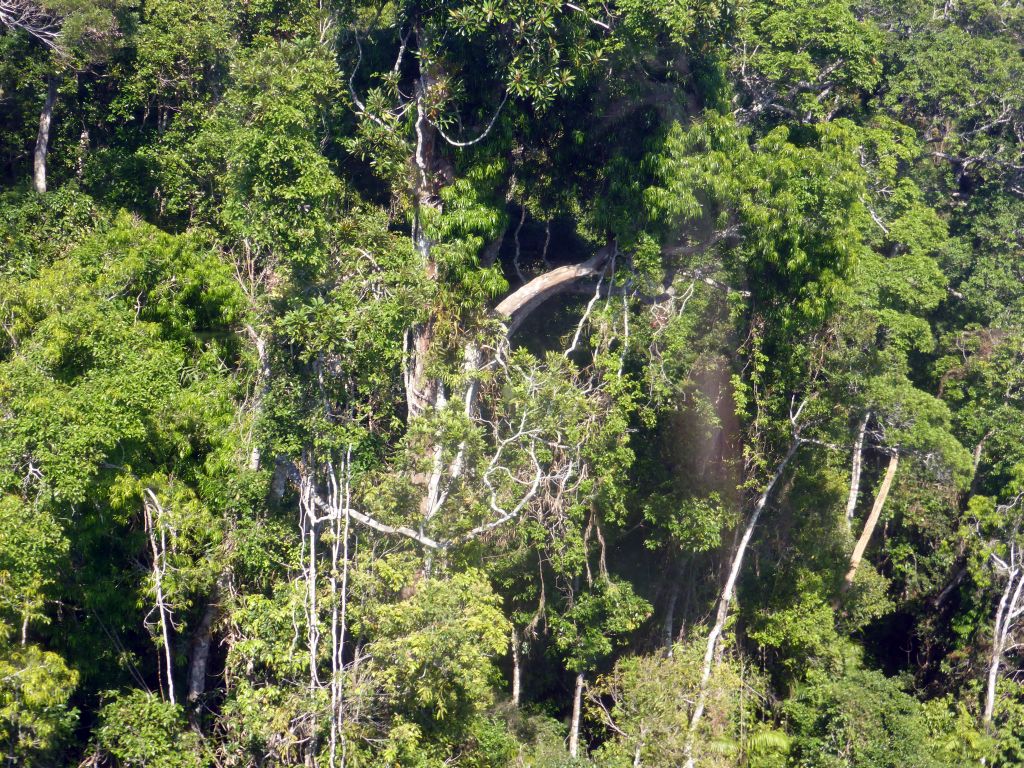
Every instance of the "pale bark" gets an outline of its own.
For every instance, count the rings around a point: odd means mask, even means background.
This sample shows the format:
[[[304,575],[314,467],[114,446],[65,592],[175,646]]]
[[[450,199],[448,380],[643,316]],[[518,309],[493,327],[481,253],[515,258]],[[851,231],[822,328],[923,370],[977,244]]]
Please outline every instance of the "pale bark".
[[[346,762],[346,744],[343,726],[345,713],[344,694],[344,647],[347,628],[347,602],[349,551],[350,515],[344,514],[344,527],[337,516],[332,522],[332,565],[330,583],[332,597],[331,652],[331,722],[329,752],[330,768],[338,768],[338,749],[341,748],[340,764],[343,768]],[[333,476],[334,504],[348,510],[351,498],[351,444],[346,450],[342,488],[338,488],[337,478]],[[339,584],[339,560],[342,564]]]
[[[694,761],[692,756],[693,740],[706,705],[707,689],[711,676],[720,638],[724,629],[730,605],[741,569],[744,556],[759,518],[764,509],[771,494],[802,442],[799,438],[795,437],[766,487],[755,503],[750,517],[733,557],[727,580],[722,590],[718,603],[715,621],[709,634],[703,664],[699,691],[696,704],[690,720],[689,734],[686,746],[687,759],[686,766],[692,768]]]
[[[535,278],[505,299],[496,308],[494,313],[507,320],[506,333],[510,335],[523,319],[546,299],[576,280],[603,272],[614,246],[610,244],[586,262],[556,269]],[[426,361],[432,341],[431,323],[427,322],[406,334],[407,358],[405,380],[409,416],[414,417],[431,410],[443,410],[448,402],[443,384],[426,376]],[[424,493],[420,501],[420,522],[417,539],[424,543],[431,523],[447,500],[451,490],[464,471],[465,441],[458,445],[453,459],[447,466],[443,459],[443,445],[437,439],[430,450],[430,472],[414,476],[414,482],[424,485]],[[465,416],[472,420],[476,411],[476,401],[480,387],[479,374],[484,364],[483,351],[471,341],[463,348],[463,372],[465,379],[465,389],[462,397]],[[498,519],[469,531],[462,539],[475,537],[516,517],[537,490],[542,476],[539,470],[536,481],[519,504],[510,513],[497,509],[492,501],[492,509],[500,515]],[[428,554],[424,565],[429,574],[431,559]],[[430,549],[442,548],[447,545],[437,542]]]
[[[85,164],[88,153],[90,137],[87,126],[82,128],[79,140],[79,149],[78,156],[76,160],[76,178],[82,181],[85,171]]]
[[[419,532],[405,526],[393,526],[385,524],[351,507],[341,508],[335,508],[326,500],[319,496],[310,485],[309,498],[318,510],[324,513],[323,517],[316,518],[317,522],[334,518],[340,515],[347,515],[361,524],[385,534],[397,534],[409,538],[430,549],[440,549],[448,546],[448,542],[439,542]],[[302,491],[306,487],[302,474],[294,463],[284,463],[281,470],[287,478],[291,482]]]
[[[412,160],[415,167],[415,182],[413,188],[413,206],[412,239],[414,248],[421,258],[428,279],[433,280],[437,278],[437,267],[432,254],[433,243],[428,234],[424,222],[424,211],[441,212],[438,168],[440,164],[437,150],[436,133],[430,122],[428,114],[430,93],[438,77],[427,67],[421,67],[415,90],[416,115],[415,128],[416,143]],[[437,406],[437,399],[441,391],[440,383],[429,379],[426,374],[427,361],[433,340],[433,322],[429,319],[412,327],[406,338],[407,360],[405,370],[406,399],[409,417],[414,418]],[[415,32],[419,49],[429,48],[425,31],[417,27]]]
[[[845,515],[848,530],[851,527],[859,495],[862,467],[863,447],[867,425],[871,413],[866,413],[861,419],[853,451],[852,462],[851,480]]]
[[[310,677],[309,684],[311,694],[321,687],[317,667],[319,637],[317,595],[317,523],[315,494],[312,481],[306,477],[300,490],[300,526],[303,531],[305,540],[308,544],[308,555],[303,545],[302,558],[308,558],[308,563],[303,563],[304,576],[306,581],[307,645]]]
[[[942,606],[959,585],[967,573],[967,566],[961,566],[954,574],[950,581],[932,601],[933,608],[938,609]]]
[[[581,715],[582,695],[584,684],[584,677],[583,673],[578,673],[576,677],[568,745],[568,750],[571,757],[576,759],[579,749],[579,732]]]
[[[976,489],[979,479],[978,471],[982,460],[985,443],[992,436],[994,429],[989,429],[975,446],[972,459],[972,472],[970,485],[967,492],[967,498],[973,495]]]
[[[989,430],[976,445],[973,453],[972,468],[972,478],[976,475],[981,461],[985,442],[992,435],[992,430]]]
[[[61,41],[62,18],[46,8],[43,3],[32,0],[0,0],[0,24],[9,28],[22,30],[42,43],[60,57],[68,55]]]
[[[983,721],[987,726],[992,720],[1001,665],[1007,652],[1017,647],[1014,636],[1024,610],[1024,569],[1018,542],[1020,520],[1016,520],[1013,525],[1007,540],[1007,560],[1003,560],[994,552],[990,555],[996,570],[1005,574],[1007,581],[1000,598],[995,617],[987,680]],[[1024,498],[1024,493],[1019,493],[1016,498],[1007,504],[997,507],[997,514],[1008,515]]]
[[[158,611],[165,657],[168,693],[168,698],[171,704],[176,704],[173,676],[173,668],[170,644],[170,610],[166,602],[163,590],[163,576],[166,570],[166,541],[164,527],[161,522],[163,510],[154,492],[147,488],[145,492],[148,498],[144,505],[146,527],[149,538],[153,560],[153,570],[156,605]]]
[[[47,93],[40,115],[39,125],[34,152],[33,185],[36,192],[43,195],[47,190],[47,171],[46,166],[54,106],[56,102],[58,81],[56,77],[51,75],[47,79]]]
[[[508,334],[512,334],[530,312],[548,298],[565,289],[579,280],[598,275],[610,258],[614,249],[612,244],[600,250],[588,260],[577,264],[558,267],[531,280],[504,299],[495,308],[495,314],[507,320]]]
[[[891,455],[887,469],[871,510],[851,556],[848,571],[844,579],[842,590],[846,591],[851,587],[868,544],[875,528],[891,487],[898,466],[899,458],[898,452],[894,451]]]
[[[433,340],[433,324],[428,321],[412,327],[406,334],[405,343],[406,360],[403,373],[409,419],[415,418],[437,407],[439,399],[444,396],[440,383],[427,377],[427,363]]]
[[[1001,661],[1001,653],[994,641],[987,679],[986,694],[983,718],[983,722],[988,725],[991,721],[993,716],[998,678]]]
[[[983,719],[985,723],[989,723],[993,716],[999,672],[1010,635],[1018,618],[1024,610],[1021,601],[1024,584],[1024,571],[1014,565],[1008,572],[1008,579],[997,610],[993,634],[993,644],[991,652],[986,692],[986,698]],[[1015,564],[1015,546],[1011,552],[1010,564]]]
[[[252,326],[246,327],[257,353],[257,361],[258,365],[255,389],[255,394],[251,408],[253,422],[257,422],[262,413],[264,403],[270,391],[271,385],[271,371],[269,355],[265,337],[258,334]],[[251,446],[248,464],[249,469],[253,471],[259,470],[261,461],[261,450],[257,436],[251,435]]]
[[[520,642],[518,632],[514,626],[511,632],[512,676],[511,698],[513,706],[518,707],[520,703],[521,691],[521,673]]]

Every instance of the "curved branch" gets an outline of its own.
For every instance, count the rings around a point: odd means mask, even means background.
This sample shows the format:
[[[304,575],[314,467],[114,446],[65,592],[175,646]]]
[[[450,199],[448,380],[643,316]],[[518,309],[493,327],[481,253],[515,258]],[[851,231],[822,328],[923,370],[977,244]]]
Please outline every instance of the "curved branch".
[[[614,244],[610,244],[600,250],[591,258],[581,263],[559,267],[543,274],[531,280],[501,301],[494,310],[499,317],[508,321],[508,334],[511,335],[526,317],[547,298],[566,289],[578,280],[599,275],[615,250]]]
[[[490,133],[494,127],[501,112],[509,97],[507,90],[490,121],[482,133],[473,139],[465,141],[460,141],[450,138],[436,122],[430,121],[432,125],[441,137],[449,144],[455,147],[462,148],[474,145],[485,139]]]

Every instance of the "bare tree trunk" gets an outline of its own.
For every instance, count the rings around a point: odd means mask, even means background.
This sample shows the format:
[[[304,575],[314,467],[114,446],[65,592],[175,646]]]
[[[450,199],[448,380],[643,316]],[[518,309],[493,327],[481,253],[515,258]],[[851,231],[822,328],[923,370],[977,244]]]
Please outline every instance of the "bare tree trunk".
[[[993,717],[999,670],[1001,663],[1001,649],[998,648],[998,644],[994,641],[987,679],[986,695],[983,720],[986,725],[990,723]]]
[[[412,239],[414,248],[422,260],[428,279],[435,280],[437,276],[437,267],[432,254],[433,243],[426,229],[424,218],[440,212],[437,136],[428,116],[428,101],[437,76],[422,61],[419,76],[415,86],[416,119],[415,124],[416,141],[413,161],[415,168],[415,182],[413,190],[413,212]],[[429,319],[412,327],[407,345],[408,360],[405,378],[407,406],[410,418],[419,415],[436,406],[440,384],[427,378],[426,371],[427,358],[433,341],[433,322]],[[428,44],[424,30],[416,28],[417,43],[422,51]]]
[[[996,613],[987,682],[983,722],[989,724],[993,716],[998,679],[1003,656],[1014,620],[1024,609],[1020,609],[1021,594],[1024,583],[1024,572],[1013,565],[1013,554],[1011,554],[1011,565],[1006,586],[1004,590]]]
[[[991,722],[994,710],[995,696],[1002,656],[1001,639],[1001,630],[1003,626],[1008,601],[1014,586],[1014,575],[1011,571],[1011,575],[1002,594],[997,610],[994,625],[989,668],[988,672],[983,722],[987,723]]]
[[[405,342],[405,366],[403,371],[408,417],[412,419],[436,407],[443,391],[439,382],[431,379],[427,376],[427,362],[433,339],[433,324],[429,321],[416,325],[407,332]]]
[[[344,508],[344,526],[341,525],[341,515],[334,514],[332,520],[332,564],[330,584],[332,597],[331,652],[331,718],[329,760],[330,768],[337,768],[337,756],[339,744],[341,748],[341,767],[346,763],[345,738],[343,728],[344,706],[344,676],[343,662],[347,617],[347,601],[350,516],[348,512],[351,501],[351,444],[346,451],[343,472],[343,488],[338,488],[337,478],[332,476],[332,506]],[[341,563],[340,584],[339,579],[339,559]]]
[[[581,718],[582,695],[584,684],[584,676],[581,671],[576,677],[568,745],[568,750],[571,757],[576,758],[578,755],[580,718]]]
[[[988,438],[992,436],[993,430],[989,429],[977,444],[973,452],[972,471],[972,480],[974,475],[976,475],[981,462],[984,446]]]
[[[865,413],[860,422],[853,452],[851,480],[845,515],[848,531],[851,526],[858,499],[862,472],[862,463],[863,447],[867,425],[870,417],[870,413]]]
[[[685,749],[687,757],[686,766],[691,768],[695,765],[692,753],[694,737],[706,705],[707,691],[720,638],[728,616],[728,611],[742,565],[743,558],[760,515],[763,511],[772,492],[792,458],[801,444],[801,440],[795,437],[783,459],[755,504],[752,513],[733,557],[728,577],[719,599],[715,621],[708,638],[697,701],[690,722],[689,733]]]
[[[520,703],[521,691],[521,673],[520,644],[518,632],[513,625],[511,635],[512,671],[512,677],[511,698],[513,706],[518,707]]]
[[[344,647],[348,624],[348,597],[349,565],[350,559],[349,540],[351,520],[347,505],[343,533],[343,558],[342,573],[340,625],[338,659],[339,677],[337,689],[338,693],[338,709],[336,717],[340,731],[341,759],[341,768],[345,768],[347,761],[347,742],[344,726],[346,709],[345,694]],[[350,483],[346,479],[346,498],[350,496]]]
[[[860,537],[857,542],[850,559],[849,569],[844,579],[842,591],[847,591],[852,585],[864,553],[876,526],[881,512],[890,490],[898,466],[899,458],[898,450],[891,454],[886,472],[870,513],[865,523]]]
[[[33,186],[36,192],[43,195],[47,190],[46,166],[48,147],[51,130],[53,112],[57,97],[58,78],[51,74],[47,79],[47,93],[42,110],[40,114],[39,126],[34,153]]]
[[[317,602],[317,521],[315,507],[310,497],[313,490],[311,479],[305,495],[306,499],[304,504],[300,501],[303,508],[305,519],[304,524],[308,538],[308,564],[306,570],[307,636],[310,671],[310,691],[312,695],[320,686],[317,667],[319,652],[319,640],[320,636],[318,623],[319,613]]]
[[[88,154],[90,137],[87,127],[83,126],[80,136],[79,143],[79,149],[78,156],[76,160],[76,177],[80,182],[84,176],[86,158]]]
[[[163,576],[166,570],[166,540],[163,526],[160,521],[163,510],[154,492],[147,488],[145,492],[149,500],[144,505],[146,527],[152,551],[155,594],[163,642],[167,676],[168,698],[172,705],[176,703],[173,679],[173,666],[170,645],[170,610],[167,606],[163,591]],[[159,528],[159,545],[157,537],[157,528]]]
[[[331,677],[330,681],[331,703],[331,711],[329,745],[329,768],[336,768],[336,764],[339,730],[339,715],[340,711],[339,688],[341,669],[341,640],[339,636],[340,620],[339,589],[338,571],[341,540],[340,517],[336,515],[332,521],[332,533],[330,586],[332,599],[331,634]]]
[[[985,444],[993,433],[993,429],[989,429],[981,438],[974,448],[972,460],[972,472],[970,484],[962,502],[965,505],[974,494],[980,478],[978,472],[982,458]]]

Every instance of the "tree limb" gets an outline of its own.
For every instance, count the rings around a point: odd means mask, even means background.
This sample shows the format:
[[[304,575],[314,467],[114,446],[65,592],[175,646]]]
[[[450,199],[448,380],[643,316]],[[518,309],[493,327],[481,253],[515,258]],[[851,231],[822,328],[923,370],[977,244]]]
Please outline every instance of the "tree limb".
[[[601,272],[615,250],[614,244],[608,244],[588,260],[577,264],[558,267],[531,280],[501,301],[495,308],[495,314],[508,321],[508,335],[512,334],[529,314],[546,299],[564,290],[578,280],[594,276]]]

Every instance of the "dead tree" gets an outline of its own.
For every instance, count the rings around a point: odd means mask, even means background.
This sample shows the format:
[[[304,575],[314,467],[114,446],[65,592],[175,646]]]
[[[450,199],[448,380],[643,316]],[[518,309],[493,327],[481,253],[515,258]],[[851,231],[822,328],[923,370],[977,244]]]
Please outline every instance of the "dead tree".
[[[992,722],[1000,670],[1006,655],[1020,647],[1017,636],[1024,610],[1024,558],[1019,541],[1021,519],[1015,515],[1007,533],[1005,542],[1006,552],[1005,560],[993,552],[991,558],[995,571],[1005,580],[994,619],[992,643],[989,659],[983,720],[986,725]],[[1010,502],[997,508],[997,514],[1007,516],[1024,501],[1024,492]]]
[[[164,511],[156,495],[151,489],[146,488],[144,498],[144,506],[145,526],[151,548],[155,601],[155,608],[158,613],[166,666],[167,691],[170,704],[176,704],[173,676],[173,667],[170,640],[170,629],[172,625],[171,609],[167,603],[162,583],[167,569],[166,555],[167,551],[166,534],[166,525]]]
[[[23,31],[59,55],[64,54],[61,36],[62,19],[57,15],[44,8],[42,4],[33,0],[0,0],[0,24],[12,29]]]
[[[584,674],[580,672],[576,674],[575,682],[572,711],[568,744],[568,749],[570,756],[575,759],[578,755],[580,722],[581,718],[582,699],[585,682]]]

